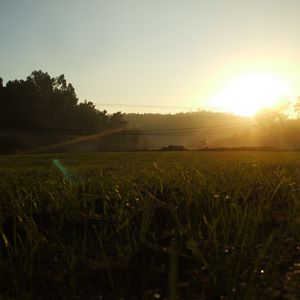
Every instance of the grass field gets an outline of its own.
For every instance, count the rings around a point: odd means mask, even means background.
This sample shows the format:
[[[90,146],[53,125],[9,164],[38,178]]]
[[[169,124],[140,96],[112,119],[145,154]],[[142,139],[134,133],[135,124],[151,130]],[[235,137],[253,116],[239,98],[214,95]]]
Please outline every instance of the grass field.
[[[0,156],[0,289],[2,299],[230,299],[298,299],[300,294],[300,152],[130,152],[122,153],[67,154],[12,156]]]

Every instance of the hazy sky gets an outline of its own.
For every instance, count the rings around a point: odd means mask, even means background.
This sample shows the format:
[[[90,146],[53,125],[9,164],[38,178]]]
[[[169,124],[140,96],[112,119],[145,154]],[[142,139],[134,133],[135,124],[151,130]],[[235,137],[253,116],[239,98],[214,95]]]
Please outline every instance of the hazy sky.
[[[31,71],[41,69],[48,72],[51,76],[57,76],[63,73],[74,86],[77,94],[81,100],[87,99],[97,103],[116,103],[150,105],[181,106],[211,106],[209,99],[221,90],[229,79],[249,71],[269,72],[288,81],[298,95],[300,95],[300,33],[299,0],[261,0],[241,1],[211,0],[207,1],[177,0],[135,0],[110,0],[104,1],[98,0],[0,0],[0,75],[4,80],[25,78]],[[149,108],[123,107],[106,107],[102,105],[99,109],[130,111],[154,111]]]

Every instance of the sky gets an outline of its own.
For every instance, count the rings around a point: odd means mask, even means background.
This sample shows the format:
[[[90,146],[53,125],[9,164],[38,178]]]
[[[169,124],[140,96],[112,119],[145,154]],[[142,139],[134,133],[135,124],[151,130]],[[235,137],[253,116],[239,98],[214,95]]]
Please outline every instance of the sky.
[[[222,110],[222,102],[213,102],[217,95],[224,93],[231,82],[250,72],[266,73],[281,79],[287,83],[293,92],[293,97],[300,95],[300,20],[299,16],[300,0],[253,0],[249,1],[235,0],[212,0],[208,1],[194,0],[109,0],[105,1],[97,0],[0,0],[0,76],[6,81],[13,79],[24,79],[34,70],[42,70],[54,77],[64,73],[67,80],[72,83],[80,100],[86,99],[95,103],[99,109],[111,112],[120,110],[126,112],[157,112],[166,113],[193,110],[199,108]],[[239,96],[240,105],[245,105],[251,98]],[[245,88],[245,95],[252,88],[259,88],[251,85]]]

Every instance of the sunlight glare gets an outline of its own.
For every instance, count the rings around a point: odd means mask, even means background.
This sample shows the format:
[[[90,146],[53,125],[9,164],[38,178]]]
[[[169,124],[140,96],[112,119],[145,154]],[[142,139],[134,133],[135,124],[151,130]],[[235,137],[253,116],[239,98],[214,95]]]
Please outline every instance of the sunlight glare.
[[[263,73],[249,73],[240,76],[229,82],[229,84],[225,85],[224,89],[215,95],[210,102],[212,106],[216,107],[224,111],[231,112],[235,114],[246,116],[254,116],[257,111],[263,108],[274,106],[284,99],[291,99],[292,95],[292,91],[290,86],[285,81],[278,77],[271,74]]]

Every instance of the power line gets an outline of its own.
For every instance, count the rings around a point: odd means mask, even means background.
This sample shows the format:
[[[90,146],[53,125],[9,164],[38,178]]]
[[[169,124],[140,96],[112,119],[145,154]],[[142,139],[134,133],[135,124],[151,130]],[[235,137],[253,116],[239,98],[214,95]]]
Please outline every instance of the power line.
[[[210,132],[220,132],[232,129],[244,129],[252,127],[252,125],[248,124],[234,124],[236,125],[226,126],[208,126],[199,128],[196,130],[192,130],[172,129],[174,130],[170,129],[162,130],[164,129],[152,130],[144,130],[138,131],[140,130],[129,132],[131,131],[124,132],[125,135],[141,135],[145,136],[146,135],[150,136],[153,135],[157,136],[162,135],[160,136],[173,135],[193,135],[203,133],[203,131]]]
[[[152,108],[171,109],[191,109],[204,110],[219,109],[217,108],[213,108],[197,106],[181,106],[171,105],[173,106],[165,105],[157,105],[139,104],[130,104],[112,103],[107,103],[93,102],[93,104],[98,106],[100,105],[104,106],[117,107],[133,107],[148,108]]]
[[[225,129],[237,126],[251,126],[253,125],[248,123],[250,122],[239,122],[241,123],[230,124],[226,124],[220,125],[222,124],[216,125],[209,125],[198,127],[177,128],[159,129],[141,129],[141,131],[146,132],[155,132],[174,131],[196,131],[206,129],[223,128]],[[138,128],[137,130],[139,130]]]

